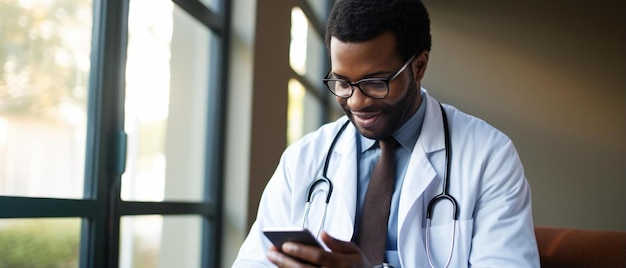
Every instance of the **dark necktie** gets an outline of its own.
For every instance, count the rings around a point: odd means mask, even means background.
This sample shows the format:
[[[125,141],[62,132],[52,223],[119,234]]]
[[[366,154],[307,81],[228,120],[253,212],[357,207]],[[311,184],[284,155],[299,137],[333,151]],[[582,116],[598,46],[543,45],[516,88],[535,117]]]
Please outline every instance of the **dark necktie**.
[[[368,259],[373,264],[381,264],[384,260],[384,256],[391,199],[394,187],[395,165],[393,158],[393,152],[399,143],[391,137],[385,140],[380,140],[379,144],[382,150],[380,157],[373,170],[367,190],[363,205],[358,235],[355,241]]]

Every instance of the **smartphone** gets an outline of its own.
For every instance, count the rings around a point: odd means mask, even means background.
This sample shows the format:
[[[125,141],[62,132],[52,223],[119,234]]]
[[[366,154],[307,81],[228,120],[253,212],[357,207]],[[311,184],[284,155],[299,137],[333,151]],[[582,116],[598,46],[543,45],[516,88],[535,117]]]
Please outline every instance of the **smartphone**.
[[[308,229],[296,227],[297,228],[286,228],[267,228],[263,230],[264,235],[273,243],[275,247],[281,250],[283,242],[292,242],[314,246],[322,248],[321,244],[319,243],[313,235]]]

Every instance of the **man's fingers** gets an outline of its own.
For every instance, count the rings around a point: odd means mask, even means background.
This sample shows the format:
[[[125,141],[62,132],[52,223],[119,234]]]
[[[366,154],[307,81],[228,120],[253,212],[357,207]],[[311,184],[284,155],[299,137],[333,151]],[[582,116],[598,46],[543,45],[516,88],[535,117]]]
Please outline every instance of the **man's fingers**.
[[[323,231],[321,235],[322,240],[331,251],[336,252],[347,254],[358,253],[360,253],[360,251],[356,245],[354,243],[342,241],[335,238],[329,235],[327,232]]]
[[[269,250],[267,254],[267,258],[273,263],[279,267],[295,267],[293,268],[300,267],[304,268],[307,267],[314,267],[309,265],[302,263],[286,253],[282,253],[280,252],[275,248]]]
[[[313,246],[287,242],[282,245],[282,252],[279,252],[275,247],[271,247],[267,254],[268,259],[279,267],[314,267],[308,264],[314,264],[315,266],[334,267],[370,267],[369,263],[363,256],[359,248],[353,243],[339,240],[332,237],[325,232],[322,232],[321,237],[323,241],[331,251],[327,252],[322,248]]]
[[[321,235],[322,240],[326,245],[332,252],[341,254],[341,259],[337,260],[339,262],[345,265],[335,265],[338,267],[372,267],[367,260],[363,255],[361,251],[357,245],[351,242],[342,241],[330,236],[327,232],[323,231]]]
[[[277,251],[270,250],[267,254],[267,258],[273,263],[279,267],[297,267],[298,263],[294,260],[283,254]]]

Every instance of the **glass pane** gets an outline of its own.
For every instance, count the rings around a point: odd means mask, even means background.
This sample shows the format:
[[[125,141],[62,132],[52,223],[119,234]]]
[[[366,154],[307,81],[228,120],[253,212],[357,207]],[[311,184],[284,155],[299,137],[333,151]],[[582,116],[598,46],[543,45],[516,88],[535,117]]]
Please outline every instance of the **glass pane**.
[[[293,143],[304,135],[318,128],[321,124],[322,110],[323,108],[319,100],[311,94],[307,93],[303,85],[294,79],[290,79],[288,87],[289,92],[288,113],[288,144]]]
[[[221,11],[222,1],[224,0],[200,0],[200,2],[213,11],[216,12],[216,13]]]
[[[41,0],[22,1],[14,0],[0,1],[0,195],[13,195],[39,197],[82,198],[86,139],[86,113],[90,60],[92,17],[92,2],[88,0],[45,1]]]
[[[316,18],[320,21],[325,22],[329,11],[329,7],[328,6],[329,4],[327,0],[307,0],[306,2],[308,3],[315,14]]]
[[[303,86],[298,81],[294,79],[290,79],[288,86],[289,93],[288,104],[288,126],[287,141],[288,145],[291,144],[303,136],[303,128],[304,106],[303,104],[304,96],[306,92]]]
[[[81,218],[61,219],[45,219],[4,219],[0,220],[0,267],[78,267],[79,261],[79,249]]]
[[[303,124],[302,129],[303,135],[313,131],[317,129],[325,122],[323,117],[322,119],[323,112],[322,114],[324,108],[321,101],[313,95],[307,92],[304,96],[303,103],[304,111]]]
[[[307,93],[307,91],[318,90],[322,89],[322,85],[321,80],[325,74],[323,70],[323,60],[325,56],[325,51],[323,39],[314,31],[301,9],[296,7],[292,9],[291,18],[292,22],[291,31],[290,56],[290,65],[296,73],[303,76],[312,85],[320,85],[320,88],[311,88],[307,89],[300,83],[293,78],[289,83],[288,130],[288,145],[301,137],[305,134],[317,128],[323,123],[322,114],[322,100],[317,99],[313,94]]]
[[[200,267],[201,259],[201,253],[202,221],[200,216],[168,216],[151,215],[147,216],[125,216],[121,218],[120,237],[120,268],[131,267],[135,268],[154,267]]]
[[[325,55],[325,46],[323,38],[318,35],[313,28],[300,8],[293,8],[291,16],[292,23],[291,30],[290,55],[290,66],[297,73],[305,77],[312,85],[319,85],[321,90],[322,86],[321,80],[327,70],[324,70]]]
[[[210,88],[208,84],[211,42],[216,40],[206,28],[171,2],[166,0],[134,0],[130,3],[125,115],[125,126],[128,137],[128,157],[127,169],[122,178],[122,200],[154,201],[171,200],[198,201],[203,200],[208,94]]]

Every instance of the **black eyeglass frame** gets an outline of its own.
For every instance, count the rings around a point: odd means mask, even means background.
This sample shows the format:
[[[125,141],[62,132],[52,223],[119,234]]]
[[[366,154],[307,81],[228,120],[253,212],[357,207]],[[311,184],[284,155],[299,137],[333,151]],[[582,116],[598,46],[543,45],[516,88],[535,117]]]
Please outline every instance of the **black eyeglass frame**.
[[[326,78],[322,80],[325,85],[333,95],[342,98],[349,98],[353,95],[355,86],[359,89],[365,96],[376,99],[382,99],[386,97],[389,93],[390,89],[389,84],[392,80],[396,78],[405,70],[406,70],[410,63],[416,58],[417,54],[412,55],[400,69],[386,78],[364,78],[359,80],[355,82],[351,82],[344,79],[336,78],[327,78],[331,75],[331,70],[327,73]],[[386,87],[386,91],[384,95],[380,96],[371,96],[360,84],[365,82],[383,82]],[[331,89],[329,82],[344,82],[350,85],[352,90],[351,90],[349,95],[341,96],[343,95],[338,95],[335,91]]]

